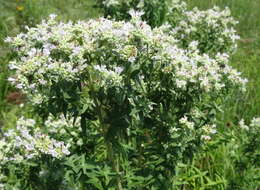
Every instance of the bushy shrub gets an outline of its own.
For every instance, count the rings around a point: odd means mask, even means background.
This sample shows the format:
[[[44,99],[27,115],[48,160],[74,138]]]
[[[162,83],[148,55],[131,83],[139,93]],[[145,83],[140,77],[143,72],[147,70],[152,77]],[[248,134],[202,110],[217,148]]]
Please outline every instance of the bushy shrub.
[[[47,150],[32,146],[33,155],[49,155],[53,157],[51,163],[58,159],[62,171],[60,183],[78,189],[82,187],[93,189],[170,189],[171,181],[177,162],[190,159],[195,151],[216,132],[215,123],[215,114],[225,95],[234,87],[244,91],[246,80],[240,77],[240,73],[228,66],[228,55],[219,53],[212,57],[201,53],[197,42],[193,41],[184,49],[179,47],[179,41],[173,33],[170,25],[164,25],[153,29],[145,22],[141,20],[140,13],[131,11],[132,18],[129,22],[123,21],[113,21],[102,18],[85,22],[81,21],[77,23],[58,23],[53,15],[46,21],[34,28],[28,28],[27,32],[5,41],[10,42],[15,54],[15,58],[9,66],[16,72],[9,80],[24,93],[42,118],[44,123],[40,129],[48,135],[43,137],[41,146],[48,143]],[[34,134],[26,133],[32,139],[38,138],[38,133],[35,128]],[[35,175],[40,172],[39,165],[42,161],[40,157],[36,163],[37,168]],[[20,147],[14,146],[23,152],[27,150],[26,143]],[[18,129],[18,133],[23,137],[23,131]],[[58,153],[53,152],[53,148],[59,149]]]
[[[45,174],[42,174],[59,167],[58,166],[63,157],[70,154],[69,149],[68,151],[69,145],[67,141],[65,145],[63,141],[55,140],[51,135],[52,130],[50,126],[46,125],[49,129],[45,129],[41,126],[37,126],[35,120],[31,119],[20,118],[17,122],[16,128],[6,131],[0,141],[0,189],[45,189],[39,187],[46,187],[46,183],[44,186],[44,178],[49,178],[47,183],[50,188],[54,184],[57,188],[63,180],[59,175],[60,170],[56,172],[55,176],[52,174],[53,179]]]
[[[174,27],[172,31],[175,37],[180,40],[181,47],[187,48],[189,44],[193,41],[197,41],[198,45],[198,48],[202,54],[206,53],[213,56],[219,53],[233,53],[237,48],[236,41],[240,37],[235,33],[234,27],[237,22],[231,17],[230,12],[228,8],[222,11],[217,7],[213,7],[215,8],[204,11],[201,11],[196,8],[190,11],[185,10],[181,16],[182,19],[178,22],[176,22],[174,15],[169,17],[169,23],[173,23]]]
[[[146,21],[151,27],[158,27],[165,23],[170,24],[172,33],[179,42],[180,48],[187,48],[190,43],[194,41],[198,44],[198,49],[200,50],[201,54],[206,53],[214,57],[218,53],[232,53],[236,48],[236,40],[239,38],[236,34],[234,27],[237,22],[231,17],[229,9],[221,10],[217,7],[205,11],[201,11],[196,8],[188,10],[186,3],[180,0],[130,0],[101,0],[99,4],[104,10],[105,17],[112,18],[119,20],[128,20],[132,17],[130,12],[134,10],[142,12],[142,19]]]

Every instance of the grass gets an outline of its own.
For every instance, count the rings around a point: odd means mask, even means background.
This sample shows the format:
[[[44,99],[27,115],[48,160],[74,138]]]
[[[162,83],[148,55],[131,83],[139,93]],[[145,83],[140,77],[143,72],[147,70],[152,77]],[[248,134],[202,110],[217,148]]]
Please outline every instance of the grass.
[[[231,64],[240,71],[249,81],[246,94],[233,94],[226,98],[226,103],[223,109],[223,113],[218,114],[219,122],[219,133],[213,141],[202,151],[196,155],[194,159],[188,165],[180,165],[178,168],[175,181],[180,185],[176,185],[177,189],[188,190],[193,189],[226,190],[259,190],[259,162],[258,165],[248,160],[241,148],[246,145],[241,131],[235,127],[237,122],[243,117],[247,122],[256,116],[260,116],[260,18],[260,0],[187,0],[190,7],[198,6],[201,10],[212,7],[216,5],[223,8],[227,6],[231,9],[232,14],[239,22],[237,29],[241,37],[239,44],[238,50],[232,57]],[[7,65],[9,58],[7,55],[8,49],[2,40],[8,35],[12,36],[22,31],[24,25],[33,25],[40,22],[41,19],[46,18],[48,14],[55,13],[59,15],[59,19],[66,21],[71,20],[87,19],[93,17],[97,17],[101,15],[99,11],[93,8],[94,0],[0,0],[0,126],[12,127],[16,120],[21,114],[21,109],[18,105],[7,101],[8,94],[16,90],[8,84],[7,79],[10,74]],[[183,179],[187,184],[182,184]],[[25,108],[22,113],[26,112]]]

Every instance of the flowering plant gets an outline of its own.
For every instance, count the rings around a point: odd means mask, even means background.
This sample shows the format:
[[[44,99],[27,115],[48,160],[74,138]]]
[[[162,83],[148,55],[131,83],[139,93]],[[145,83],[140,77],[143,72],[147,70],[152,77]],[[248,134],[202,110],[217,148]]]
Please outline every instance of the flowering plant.
[[[157,28],[153,28],[140,18],[141,14],[137,12],[131,11],[131,21],[112,21],[104,18],[74,23],[58,23],[53,15],[46,21],[13,38],[9,38],[5,41],[10,42],[15,54],[15,58],[9,66],[16,72],[9,80],[26,94],[29,100],[43,119],[50,117],[45,123],[45,130],[52,138],[45,137],[43,143],[53,144],[50,150],[32,147],[35,154],[49,154],[57,158],[68,155],[60,163],[65,168],[63,182],[76,188],[85,187],[92,189],[135,189],[139,187],[143,189],[169,189],[171,185],[171,177],[174,173],[174,169],[178,161],[189,159],[192,155],[202,144],[207,142],[216,131],[215,123],[215,114],[221,104],[223,98],[232,88],[245,89],[246,80],[240,77],[240,73],[228,65],[228,54],[220,52],[212,56],[202,52],[197,41],[191,41],[184,50],[180,45],[180,41],[172,31],[172,26],[165,24]],[[53,148],[59,150],[57,154],[53,153]],[[62,121],[54,121],[59,117]]]
[[[98,3],[98,7],[100,7],[104,12],[104,16],[108,18],[112,18],[118,20],[129,20],[131,19],[131,15],[129,13],[130,10],[133,9],[137,11],[142,12],[142,19],[146,20],[149,25],[153,27],[162,25],[165,21],[166,15],[169,11],[172,2],[168,0],[164,0],[160,1],[156,0],[99,0]]]
[[[118,20],[129,20],[131,17],[131,13],[134,10],[141,12],[142,19],[146,21],[150,26],[155,27],[161,26],[163,24],[168,23],[171,27],[171,35],[174,35],[177,40],[179,40],[179,44],[181,48],[187,48],[192,41],[196,42],[201,53],[206,53],[214,57],[218,53],[233,53],[236,49],[236,41],[239,37],[233,27],[238,23],[231,17],[230,10],[226,7],[224,11],[217,7],[205,11],[201,11],[196,8],[189,10],[186,3],[181,0],[130,0],[101,0],[99,4],[103,8],[105,17],[112,18]]]
[[[69,143],[64,143],[63,141],[59,141],[54,138],[47,132],[41,127],[37,126],[35,120],[31,119],[20,118],[17,122],[17,125],[15,129],[10,129],[4,132],[4,136],[0,140],[0,189],[20,189],[25,187],[30,188],[34,187],[36,189],[41,186],[40,182],[37,183],[36,177],[32,179],[33,175],[37,176],[41,176],[44,170],[44,167],[51,168],[49,163],[58,163],[62,161],[64,157],[70,155],[69,147]],[[52,184],[49,178],[49,184]],[[59,178],[57,174],[56,179]]]

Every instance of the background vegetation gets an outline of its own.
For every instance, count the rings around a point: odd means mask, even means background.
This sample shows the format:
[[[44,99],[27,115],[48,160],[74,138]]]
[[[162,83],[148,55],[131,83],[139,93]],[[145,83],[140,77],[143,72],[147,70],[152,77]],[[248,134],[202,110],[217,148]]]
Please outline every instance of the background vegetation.
[[[240,36],[238,51],[233,55],[231,64],[236,68],[242,72],[249,81],[246,95],[238,94],[232,94],[232,96],[226,97],[226,104],[222,111],[218,116],[219,120],[219,132],[213,140],[206,146],[204,151],[197,154],[189,164],[180,164],[176,174],[176,186],[180,189],[205,189],[260,190],[260,169],[259,130],[246,132],[246,131],[237,127],[237,124],[243,117],[247,123],[253,118],[260,115],[260,18],[260,0],[187,0],[188,5],[191,7],[197,6],[201,9],[211,8],[215,5],[222,7],[228,6],[231,10],[232,14],[239,22],[237,29]],[[56,13],[61,20],[73,20],[86,19],[102,15],[102,10],[94,8],[95,0],[0,0],[0,131],[2,126],[12,127],[23,111],[23,113],[30,114],[30,108],[26,106],[22,109],[20,108],[25,100],[25,97],[17,91],[8,83],[7,79],[10,74],[7,64],[10,58],[7,47],[3,40],[7,36],[12,36],[24,30],[25,25],[32,26],[39,22],[51,13]]]

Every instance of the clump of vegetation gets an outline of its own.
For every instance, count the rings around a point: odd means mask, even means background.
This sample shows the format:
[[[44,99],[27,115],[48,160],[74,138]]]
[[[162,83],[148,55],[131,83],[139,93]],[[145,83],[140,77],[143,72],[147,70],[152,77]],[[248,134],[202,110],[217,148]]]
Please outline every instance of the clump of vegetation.
[[[75,23],[57,23],[54,15],[34,28],[27,28],[27,33],[22,33],[15,37],[5,39],[10,42],[16,58],[10,63],[10,68],[15,70],[15,76],[8,80],[24,93],[32,103],[36,111],[44,119],[51,114],[55,117],[60,117],[61,113],[67,118],[80,119],[80,129],[76,133],[73,128],[63,128],[73,138],[72,131],[78,137],[77,142],[67,142],[59,136],[60,142],[46,136],[38,143],[37,139],[34,144],[29,147],[22,143],[27,151],[22,151],[29,160],[36,155],[51,155],[54,160],[60,157],[60,153],[69,154],[60,165],[68,168],[64,170],[64,175],[70,176],[70,184],[76,184],[72,179],[80,178],[78,185],[101,188],[132,189],[137,186],[148,189],[155,189],[170,188],[172,184],[171,180],[174,174],[176,165],[179,161],[185,161],[192,157],[193,152],[197,149],[215,133],[215,114],[217,107],[221,104],[221,100],[231,88],[238,88],[244,91],[246,80],[240,77],[238,72],[228,65],[228,55],[219,53],[213,58],[201,53],[196,42],[191,42],[185,50],[178,47],[178,41],[183,39],[176,39],[168,25],[153,29],[141,19],[139,12],[130,11],[132,18],[130,22],[101,19]],[[91,177],[83,169],[83,173],[73,172],[77,169],[82,170],[82,165],[72,163],[83,156],[86,162],[91,162],[108,169],[108,179],[102,180],[104,174],[98,177]],[[30,136],[28,130],[22,128],[20,132],[26,141],[42,136],[35,131],[36,136]],[[44,130],[49,133],[52,128],[46,126]],[[38,167],[42,159],[33,163]],[[70,151],[64,146],[69,143]],[[38,169],[34,175],[39,176]],[[56,122],[58,127],[62,123]]]
[[[81,18],[88,18],[91,13],[97,14],[98,10],[85,11],[74,11],[77,6],[86,7],[90,2],[81,0],[69,1],[22,1],[4,2],[5,10],[12,8],[15,12],[0,15],[13,20],[7,24],[0,18],[0,27],[2,39],[8,34],[24,31],[15,37],[6,38],[6,42],[11,43],[12,53],[4,44],[2,54],[10,53],[2,59],[0,82],[1,93],[0,100],[0,151],[0,189],[136,189],[231,189],[250,189],[254,190],[258,188],[259,154],[258,142],[259,130],[259,118],[250,119],[257,113],[257,94],[256,80],[249,82],[249,90],[244,94],[247,81],[234,69],[230,66],[230,62],[245,61],[248,68],[258,59],[253,55],[247,56],[233,54],[236,49],[238,37],[234,29],[236,22],[230,15],[229,9],[216,7],[207,10],[191,9],[184,2],[177,0],[154,1],[114,0],[99,1],[106,18],[76,22],[67,22],[68,17],[75,21]],[[54,15],[38,24],[41,19],[51,12],[55,12],[62,16],[57,19]],[[244,75],[250,78],[258,70],[250,68]],[[241,99],[249,100],[241,104]],[[10,106],[10,104],[21,104],[18,106]],[[230,7],[235,11],[233,2]],[[17,27],[9,26],[16,23]],[[14,28],[11,33],[9,28]]]
[[[196,41],[198,44],[198,48],[202,54],[205,53],[214,55],[218,53],[223,53],[225,52],[230,53],[236,51],[236,41],[239,37],[233,27],[238,23],[230,16],[230,10],[226,7],[224,11],[217,7],[202,11],[196,8],[189,10],[187,5],[184,1],[176,0],[165,0],[161,1],[155,0],[143,0],[139,1],[133,0],[101,0],[98,5],[103,8],[105,17],[117,20],[129,20],[131,17],[131,11],[140,11],[142,19],[146,21],[151,27],[158,27],[167,22],[171,27],[171,35],[175,36],[176,39],[180,40],[179,45],[183,48],[187,48],[191,42]]]

